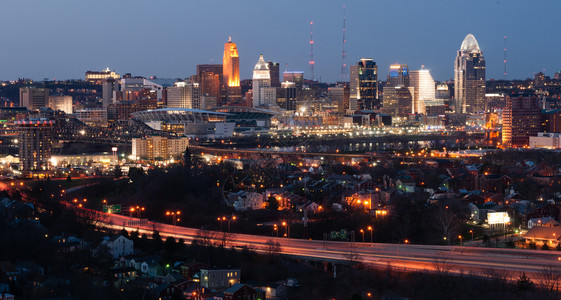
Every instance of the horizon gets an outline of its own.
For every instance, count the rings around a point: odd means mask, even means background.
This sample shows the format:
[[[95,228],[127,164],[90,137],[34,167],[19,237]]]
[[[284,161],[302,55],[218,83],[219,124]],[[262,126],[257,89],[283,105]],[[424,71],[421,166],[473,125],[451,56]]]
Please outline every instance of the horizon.
[[[535,73],[542,72],[549,76],[561,69],[561,59],[556,50],[561,47],[561,41],[549,38],[554,32],[536,29],[557,28],[555,12],[561,10],[561,3],[554,1],[544,1],[528,7],[523,1],[491,2],[482,0],[472,1],[444,2],[435,0],[418,3],[405,0],[394,1],[347,3],[340,1],[326,5],[318,0],[301,3],[291,0],[281,3],[263,3],[253,0],[244,1],[244,5],[219,0],[202,3],[187,3],[171,0],[158,7],[163,9],[158,16],[146,1],[133,6],[127,2],[113,3],[105,0],[84,4],[63,0],[57,5],[36,0],[24,2],[14,1],[7,3],[0,14],[0,24],[11,30],[5,32],[5,42],[0,53],[0,80],[9,81],[20,78],[60,80],[81,79],[87,70],[100,71],[108,67],[120,74],[130,73],[135,76],[166,78],[186,78],[196,73],[196,64],[222,63],[223,45],[231,35],[240,52],[240,77],[248,80],[261,52],[267,60],[279,62],[281,70],[303,70],[306,79],[310,79],[309,22],[313,20],[315,79],[324,82],[335,82],[341,79],[343,5],[346,5],[347,65],[352,65],[362,57],[373,58],[379,69],[379,80],[385,80],[390,64],[397,63],[408,64],[411,70],[419,70],[423,64],[437,81],[449,81],[453,76],[453,61],[465,36],[472,32],[480,45],[487,64],[487,78],[498,80],[503,79],[504,36],[507,35],[507,80],[521,80],[532,78]],[[523,10],[527,20],[541,20],[539,24],[530,27],[526,22],[511,21],[513,15]],[[385,13],[398,11],[402,14]]]

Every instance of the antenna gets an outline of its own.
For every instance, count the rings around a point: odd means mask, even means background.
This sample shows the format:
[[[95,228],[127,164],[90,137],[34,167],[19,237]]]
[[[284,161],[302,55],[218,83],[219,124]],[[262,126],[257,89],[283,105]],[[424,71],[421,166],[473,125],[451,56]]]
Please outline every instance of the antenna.
[[[343,36],[342,45],[342,59],[341,76],[341,80],[344,81],[348,78],[348,68],[346,62],[346,11],[346,5],[343,5],[343,25],[342,32]]]
[[[315,65],[314,57],[313,44],[314,46],[313,35],[313,23],[311,20],[310,25],[310,61],[309,61],[311,72],[311,78],[313,82],[315,80],[314,71],[314,63]]]
[[[506,82],[507,78],[507,37],[505,34],[504,39],[504,79]]]

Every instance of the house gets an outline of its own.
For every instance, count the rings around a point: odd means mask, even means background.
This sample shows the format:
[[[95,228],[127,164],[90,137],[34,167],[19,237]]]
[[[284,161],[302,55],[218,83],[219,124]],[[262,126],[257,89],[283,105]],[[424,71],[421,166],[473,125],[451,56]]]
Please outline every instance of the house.
[[[529,229],[527,233],[523,235],[524,240],[529,243],[529,242],[533,242],[537,244],[542,244],[546,243],[550,245],[554,245],[559,244],[561,237],[561,227],[557,226],[553,227],[554,226],[535,226]]]
[[[107,251],[107,252],[112,258],[116,259],[124,256],[133,254],[133,240],[128,239],[121,235],[120,235],[104,239],[100,245],[101,248]]]
[[[154,299],[163,300],[168,300],[181,298],[182,294],[182,291],[177,287],[168,283],[163,283],[158,286],[150,291],[150,293],[156,298]]]
[[[415,192],[415,181],[411,178],[402,178],[404,179],[399,179],[396,181],[396,185],[398,189],[407,193],[411,193]]]
[[[262,290],[255,289],[245,284],[237,283],[224,291],[224,295],[223,300],[250,300],[265,299],[265,292],[261,291]]]
[[[508,176],[504,175],[486,174],[479,174],[475,179],[475,189],[484,191],[485,192],[492,192],[497,193],[502,192],[508,187],[512,184],[512,179]]]
[[[309,214],[312,214],[318,212],[320,207],[317,203],[312,201],[309,201],[304,204],[300,205],[297,206],[297,209],[301,212],[305,211]]]
[[[212,290],[219,290],[227,288],[235,284],[240,282],[241,274],[241,269],[201,269],[199,277],[201,286],[208,288]]]
[[[151,277],[164,275],[166,269],[160,263],[160,258],[157,256],[147,256],[143,257],[134,257],[129,260],[129,265],[142,273],[147,274]]]
[[[0,293],[0,300],[15,300],[15,296],[11,294],[5,293]]]
[[[559,225],[559,223],[554,220],[550,217],[545,217],[541,218],[533,218],[529,220],[527,226],[529,230],[535,226],[552,226],[556,225],[552,222],[555,222],[558,227]]]
[[[184,278],[188,279],[192,279],[194,275],[204,268],[208,268],[209,267],[205,264],[196,262],[191,262],[193,263],[187,263],[180,266],[180,273]]]
[[[265,208],[264,201],[265,196],[260,193],[244,191],[239,191],[239,192],[228,195],[229,200],[233,205],[233,206],[236,211],[257,210]]]
[[[115,285],[115,287],[119,287],[125,283],[135,279],[137,274],[137,270],[132,267],[127,267],[123,268],[119,268],[111,269],[109,273]]]

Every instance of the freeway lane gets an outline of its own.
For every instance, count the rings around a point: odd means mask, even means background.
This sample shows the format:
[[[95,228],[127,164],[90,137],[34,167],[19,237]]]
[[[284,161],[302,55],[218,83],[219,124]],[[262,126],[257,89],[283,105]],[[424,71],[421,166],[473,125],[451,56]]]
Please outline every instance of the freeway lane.
[[[410,270],[427,270],[434,271],[436,266],[458,273],[469,273],[482,275],[489,272],[508,272],[511,279],[518,278],[522,271],[533,277],[545,268],[551,266],[557,266],[561,267],[560,254],[554,251],[549,251],[472,247],[399,244],[359,243],[278,238],[241,234],[230,234],[227,240],[230,246],[240,247],[246,245],[260,252],[267,252],[267,241],[278,241],[281,246],[281,254],[297,258],[321,261],[343,263],[349,262],[351,257],[356,261],[380,267],[385,267],[389,265],[395,268]],[[116,229],[139,230],[143,233],[150,234],[155,227],[163,237],[172,236],[182,238],[189,244],[194,238],[201,238],[197,229],[150,222],[143,225],[139,225],[138,219],[120,215],[99,213],[103,216],[102,224]],[[215,241],[219,241],[221,233],[206,231],[209,236],[214,236]]]

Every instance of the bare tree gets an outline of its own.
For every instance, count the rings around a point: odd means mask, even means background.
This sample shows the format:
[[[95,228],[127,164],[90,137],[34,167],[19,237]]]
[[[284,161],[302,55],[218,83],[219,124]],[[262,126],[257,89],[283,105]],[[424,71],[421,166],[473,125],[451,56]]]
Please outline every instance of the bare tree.
[[[451,262],[449,258],[445,257],[442,257],[434,259],[433,263],[433,267],[435,271],[438,276],[444,276],[448,274],[454,268],[454,264]]]
[[[559,289],[559,281],[561,278],[561,269],[554,267],[550,266],[545,268],[537,274],[536,280],[538,284],[549,291],[553,293],[557,293]]]
[[[360,256],[356,247],[351,247],[347,253],[346,252],[345,257],[349,263],[349,264],[354,265],[358,264],[359,262]]]
[[[217,237],[218,238],[218,242],[221,247],[225,248],[232,244],[233,236],[233,234],[229,232],[220,232]]]
[[[436,223],[435,226],[441,230],[449,245],[450,243],[451,236],[456,229],[458,225],[457,218],[453,211],[446,206],[441,206],[435,214],[434,219]]]
[[[197,231],[197,235],[195,239],[199,245],[206,247],[208,247],[213,246],[216,238],[216,236],[215,232],[202,228],[198,230]]]
[[[266,241],[266,250],[269,256],[277,256],[281,253],[282,249],[282,248],[279,242],[277,241],[276,243],[274,240],[270,239]]]

